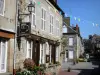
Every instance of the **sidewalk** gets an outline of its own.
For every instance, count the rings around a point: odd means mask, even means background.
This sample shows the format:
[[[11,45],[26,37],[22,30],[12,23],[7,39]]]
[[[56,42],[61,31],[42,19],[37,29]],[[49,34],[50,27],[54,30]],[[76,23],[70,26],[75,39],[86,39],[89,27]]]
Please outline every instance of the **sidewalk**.
[[[60,71],[57,75],[78,75],[78,73],[76,72],[71,71],[69,72],[61,70]]]

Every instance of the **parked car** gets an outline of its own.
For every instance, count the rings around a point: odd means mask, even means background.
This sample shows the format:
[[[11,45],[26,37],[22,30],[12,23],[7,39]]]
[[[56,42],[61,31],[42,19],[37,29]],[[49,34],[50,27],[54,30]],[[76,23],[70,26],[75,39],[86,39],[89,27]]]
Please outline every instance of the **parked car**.
[[[78,59],[79,62],[86,62],[87,61],[85,57],[81,55],[80,56]]]
[[[89,62],[90,60],[90,55],[88,54],[86,54],[86,61]]]

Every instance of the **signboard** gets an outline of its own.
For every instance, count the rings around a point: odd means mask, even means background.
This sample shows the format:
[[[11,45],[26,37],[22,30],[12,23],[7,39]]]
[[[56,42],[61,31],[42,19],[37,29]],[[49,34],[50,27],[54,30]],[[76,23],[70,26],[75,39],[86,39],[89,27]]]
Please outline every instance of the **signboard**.
[[[20,25],[20,34],[22,35],[29,34],[31,31],[31,23],[29,22],[22,22]]]

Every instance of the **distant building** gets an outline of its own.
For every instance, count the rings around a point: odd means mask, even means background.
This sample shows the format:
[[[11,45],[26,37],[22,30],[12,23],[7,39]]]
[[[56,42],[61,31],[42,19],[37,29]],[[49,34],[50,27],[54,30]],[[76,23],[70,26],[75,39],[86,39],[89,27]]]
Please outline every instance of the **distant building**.
[[[65,62],[66,60],[69,61],[76,61],[76,58],[77,60],[82,53],[83,55],[84,50],[84,47],[82,42],[82,38],[80,34],[80,31],[78,26],[77,24],[74,28],[74,26],[70,26],[66,24],[66,22],[63,24],[65,25],[67,29],[67,33],[64,32],[63,34],[63,38],[67,39],[66,40],[66,46],[64,50],[65,50]]]
[[[94,34],[93,36],[92,34],[91,42],[92,46],[92,50],[95,54],[95,52],[99,52],[100,50],[100,35]]]

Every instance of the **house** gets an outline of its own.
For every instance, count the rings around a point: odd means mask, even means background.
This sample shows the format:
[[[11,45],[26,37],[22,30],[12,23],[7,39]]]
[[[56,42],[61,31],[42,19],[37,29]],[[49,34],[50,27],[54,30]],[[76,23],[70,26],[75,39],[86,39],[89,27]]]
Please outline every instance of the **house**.
[[[62,31],[63,17],[64,13],[61,8],[57,5],[56,0],[30,0],[32,1],[28,0],[19,0],[18,5],[19,13],[21,13],[23,14],[28,12],[27,8],[28,4],[30,4],[31,1],[33,5],[34,3],[34,9],[32,13],[31,12],[30,16],[21,16],[21,23],[18,19],[18,31],[17,35],[18,34],[17,42],[16,59],[16,69],[21,68],[23,68],[23,62],[26,58],[30,58],[37,64],[35,65],[46,64],[47,67],[50,64],[56,64],[56,62],[60,62],[60,57],[61,43]],[[30,26],[28,31],[30,31],[27,33],[23,32],[23,30],[21,30],[21,26],[23,26],[23,24],[29,25]],[[30,19],[31,17],[31,21]]]
[[[0,0],[0,74],[12,73],[13,71],[13,61],[14,57],[15,43],[15,39],[16,25],[16,0]]]
[[[93,35],[89,35],[89,38],[87,39],[88,41],[87,42],[84,42],[85,45],[85,51],[87,52],[88,51],[89,54],[92,54],[97,57],[96,58],[100,58],[100,35],[94,34]],[[89,43],[89,44],[86,44]],[[86,45],[88,45],[86,46]],[[87,46],[89,46],[87,47]]]
[[[80,34],[80,31],[78,25],[74,26],[76,27],[72,26],[68,26],[71,24],[68,25],[66,22],[68,21],[64,22],[64,26],[67,28],[67,32],[64,32],[63,35],[63,39],[67,39],[65,41],[65,45],[67,46],[64,47],[65,55],[65,61],[73,62],[77,62],[76,61],[79,57],[84,51],[84,47],[82,43],[82,38]],[[68,18],[65,18],[66,21]]]

